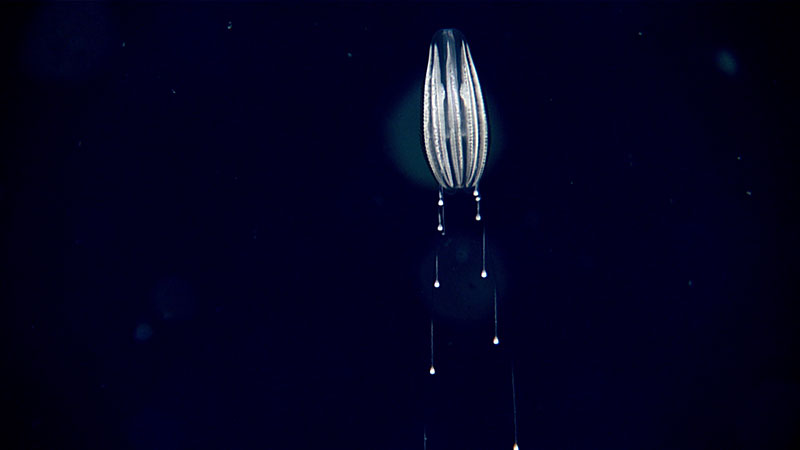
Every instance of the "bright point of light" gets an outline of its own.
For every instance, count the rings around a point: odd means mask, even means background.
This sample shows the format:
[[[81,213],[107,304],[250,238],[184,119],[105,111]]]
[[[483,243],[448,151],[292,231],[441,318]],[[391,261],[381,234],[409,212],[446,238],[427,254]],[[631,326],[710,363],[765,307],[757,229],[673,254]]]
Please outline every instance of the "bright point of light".
[[[443,199],[439,199],[438,202],[438,206],[443,206],[444,204]]]
[[[480,202],[481,198],[480,196],[475,196],[475,198],[476,202]]]
[[[434,285],[435,288],[439,288],[440,286],[440,282],[437,280],[435,280]]]
[[[433,365],[431,366],[429,371],[430,375],[434,375],[436,372],[434,367]]]
[[[481,219],[481,218],[480,214],[476,214],[475,219],[476,221],[480,221]]]
[[[443,227],[440,223],[437,227],[438,232],[439,231],[442,231],[443,229]]]
[[[493,344],[495,345],[499,345],[499,339],[496,335],[493,340]]]
[[[488,274],[486,271],[487,270],[482,270],[481,275],[482,278],[487,278]]]
[[[519,450],[519,446],[515,443],[513,447],[513,450]]]

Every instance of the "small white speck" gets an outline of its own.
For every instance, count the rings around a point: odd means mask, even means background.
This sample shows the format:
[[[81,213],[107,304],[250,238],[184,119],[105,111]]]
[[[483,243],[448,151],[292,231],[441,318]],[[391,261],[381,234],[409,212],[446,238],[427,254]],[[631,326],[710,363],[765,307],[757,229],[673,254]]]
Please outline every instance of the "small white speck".
[[[746,193],[746,195],[751,196],[752,196],[752,192],[749,190],[747,190]]]
[[[641,31],[639,31],[638,34],[638,36],[643,36],[643,32]]]
[[[172,90],[171,88],[171,93],[174,94],[176,94],[176,92],[174,88]]]
[[[227,26],[227,30],[231,30],[232,28],[232,21],[228,21]]]
[[[348,58],[352,58],[353,56],[351,52],[347,52],[347,56]]]
[[[737,160],[741,161],[742,159],[741,155],[739,155],[738,157],[737,155]]]

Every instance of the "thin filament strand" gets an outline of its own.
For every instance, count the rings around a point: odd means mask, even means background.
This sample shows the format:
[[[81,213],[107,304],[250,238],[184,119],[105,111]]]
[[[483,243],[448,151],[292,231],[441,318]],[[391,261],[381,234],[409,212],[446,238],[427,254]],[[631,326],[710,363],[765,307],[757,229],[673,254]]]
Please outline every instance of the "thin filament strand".
[[[518,449],[517,443],[518,441],[518,430],[517,419],[516,396],[515,383],[514,370],[514,366],[512,361],[511,368],[511,374],[512,396],[513,415],[514,431],[514,435],[515,449]]]

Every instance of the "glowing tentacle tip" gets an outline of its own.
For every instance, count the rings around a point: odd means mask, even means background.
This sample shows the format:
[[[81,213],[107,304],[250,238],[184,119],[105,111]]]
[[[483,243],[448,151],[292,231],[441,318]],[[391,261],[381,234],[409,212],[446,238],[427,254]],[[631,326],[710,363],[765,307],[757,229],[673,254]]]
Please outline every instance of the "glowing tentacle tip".
[[[486,270],[482,270],[481,275],[482,278],[487,278],[488,276],[488,274]]]
[[[519,450],[519,446],[515,443],[513,447],[513,450]]]
[[[500,342],[498,337],[496,335],[492,341],[494,345],[499,345],[499,341]]]
[[[439,199],[438,202],[438,206],[443,206],[444,204],[443,200],[441,199]]]
[[[429,370],[430,375],[435,375],[436,372],[434,366],[432,365]]]
[[[439,232],[443,231],[443,227],[440,223],[437,227],[437,231],[441,231]]]
[[[476,196],[475,198],[476,202],[480,202],[481,198],[480,196]]]
[[[440,282],[437,280],[435,280],[434,284],[433,284],[435,288],[439,288],[440,286]]]
[[[475,188],[473,192],[473,196],[477,197],[479,194],[479,192],[477,188]]]
[[[480,214],[476,214],[475,219],[477,221],[481,221],[481,216]]]

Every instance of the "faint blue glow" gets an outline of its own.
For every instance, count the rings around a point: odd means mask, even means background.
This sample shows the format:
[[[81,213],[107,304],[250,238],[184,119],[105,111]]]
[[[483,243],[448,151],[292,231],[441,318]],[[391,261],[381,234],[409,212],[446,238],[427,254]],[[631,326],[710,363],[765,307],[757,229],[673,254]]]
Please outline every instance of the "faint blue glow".
[[[146,341],[152,337],[153,333],[153,329],[149,324],[145,323],[140,323],[136,328],[134,333],[134,337],[136,340],[141,342]]]
[[[69,8],[35,8],[31,10],[31,17],[23,24],[19,34],[22,63],[21,68],[29,75],[40,81],[55,81],[82,82],[97,76],[111,61],[112,49],[116,49],[121,40],[118,34],[117,23],[113,9],[101,3],[77,2]]]
[[[166,320],[183,319],[187,319],[193,316],[195,299],[193,291],[189,282],[178,277],[166,277],[159,280],[154,289],[153,298],[155,309],[160,313],[160,318]]]
[[[717,66],[721,71],[727,75],[732,76],[736,74],[738,70],[738,65],[736,59],[730,51],[722,50],[717,53],[716,60]]]

